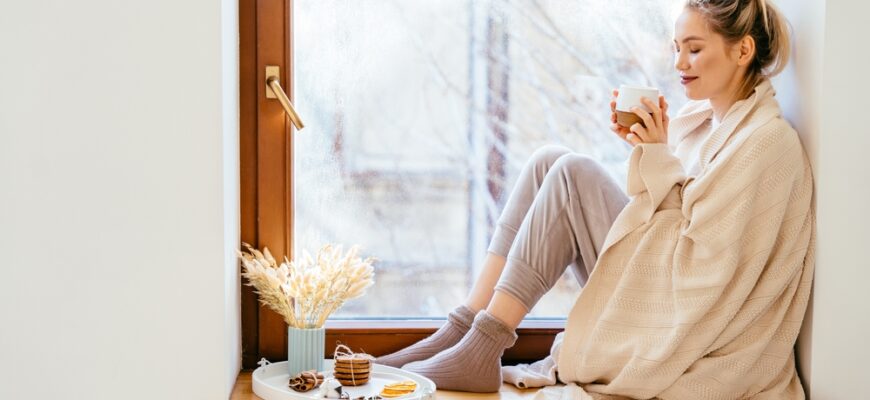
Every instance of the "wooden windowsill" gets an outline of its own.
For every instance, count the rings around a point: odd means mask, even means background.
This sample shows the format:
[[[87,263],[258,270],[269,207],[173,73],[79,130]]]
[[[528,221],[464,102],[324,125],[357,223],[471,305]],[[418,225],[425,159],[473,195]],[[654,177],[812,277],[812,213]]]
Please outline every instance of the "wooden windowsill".
[[[393,353],[432,335],[439,326],[445,324],[443,320],[409,320],[387,321],[331,321],[326,323],[325,354],[330,355],[339,343],[347,345],[355,352],[363,352],[376,356]],[[564,329],[564,320],[531,320],[522,322],[516,331],[518,337],[516,343],[505,351],[502,359],[503,365],[514,365],[520,363],[531,363],[543,359],[549,354],[556,335]],[[256,365],[244,364],[243,369],[255,369]],[[281,360],[281,355],[276,355],[270,361]]]
[[[509,384],[503,384],[501,390],[497,393],[482,394],[439,390],[436,393],[436,399],[441,400],[487,399],[512,400],[531,400],[540,389],[521,389]],[[241,371],[234,386],[230,400],[261,400],[261,398],[252,392],[251,377],[252,371]]]
[[[372,330],[391,330],[403,328],[408,329],[432,330],[433,331],[446,323],[446,318],[436,318],[428,319],[420,318],[418,319],[330,319],[326,321],[325,326],[328,329],[345,329],[349,330],[360,329],[371,331]],[[555,330],[560,331],[564,329],[565,325],[565,319],[524,319],[517,328],[519,330],[530,330],[534,329],[543,330]]]

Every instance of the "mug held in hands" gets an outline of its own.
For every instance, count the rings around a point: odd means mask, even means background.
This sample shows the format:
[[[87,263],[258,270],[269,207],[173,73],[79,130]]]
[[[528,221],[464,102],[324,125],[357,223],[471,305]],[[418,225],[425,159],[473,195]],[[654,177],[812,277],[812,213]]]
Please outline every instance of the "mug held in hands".
[[[638,123],[646,127],[643,121],[638,115],[631,111],[631,107],[637,107],[649,113],[653,113],[646,105],[641,102],[641,98],[645,97],[655,102],[659,101],[659,90],[651,87],[622,85],[621,84],[616,102],[616,107],[617,123],[623,127],[630,128],[633,124]]]

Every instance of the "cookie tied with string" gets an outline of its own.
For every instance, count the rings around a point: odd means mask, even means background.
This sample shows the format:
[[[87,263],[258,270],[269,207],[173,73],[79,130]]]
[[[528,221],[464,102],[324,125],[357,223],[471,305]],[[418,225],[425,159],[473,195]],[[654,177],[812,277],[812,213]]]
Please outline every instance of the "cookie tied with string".
[[[367,384],[369,380],[372,367],[372,361],[374,357],[365,353],[355,353],[351,351],[349,347],[342,344],[337,346],[334,355],[334,370],[333,375],[342,385],[349,386],[359,386]]]

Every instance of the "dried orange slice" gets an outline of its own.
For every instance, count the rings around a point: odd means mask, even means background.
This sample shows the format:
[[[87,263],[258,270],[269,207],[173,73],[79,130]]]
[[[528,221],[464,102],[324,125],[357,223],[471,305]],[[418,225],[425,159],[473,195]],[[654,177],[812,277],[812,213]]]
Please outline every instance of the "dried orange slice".
[[[390,398],[400,397],[401,396],[412,393],[416,390],[417,384],[415,381],[409,380],[408,381],[404,381],[392,383],[385,385],[380,394],[381,397]]]

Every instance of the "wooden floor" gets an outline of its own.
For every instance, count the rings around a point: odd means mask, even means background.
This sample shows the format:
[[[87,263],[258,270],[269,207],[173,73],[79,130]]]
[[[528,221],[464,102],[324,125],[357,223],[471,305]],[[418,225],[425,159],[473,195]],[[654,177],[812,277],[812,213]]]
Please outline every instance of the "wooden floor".
[[[499,393],[481,394],[438,390],[436,393],[436,400],[479,399],[525,400],[531,400],[539,389],[519,389],[512,385],[504,384]],[[230,400],[261,400],[261,398],[255,395],[252,390],[251,379],[251,371],[241,371],[236,382]]]

